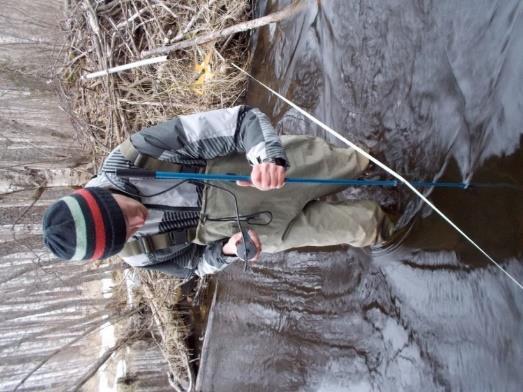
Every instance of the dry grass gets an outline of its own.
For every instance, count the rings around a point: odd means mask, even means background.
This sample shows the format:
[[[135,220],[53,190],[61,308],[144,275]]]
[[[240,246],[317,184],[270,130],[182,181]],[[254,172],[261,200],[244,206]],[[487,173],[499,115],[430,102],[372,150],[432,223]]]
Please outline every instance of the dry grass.
[[[153,321],[156,328],[152,332],[169,366],[169,370],[172,377],[172,381],[182,390],[189,390],[190,385],[194,386],[195,378],[190,364],[191,356],[189,351],[185,342],[188,334],[189,329],[182,319],[178,305],[181,299],[180,282],[161,273],[140,271],[139,274],[141,282],[144,298],[150,309]]]
[[[63,98],[78,130],[81,142],[92,154],[98,165],[110,151],[130,134],[148,126],[177,115],[233,105],[244,92],[245,78],[226,62],[233,61],[243,67],[248,67],[249,57],[247,52],[248,38],[246,34],[233,36],[223,41],[172,53],[168,62],[147,66],[92,80],[85,81],[80,78],[87,73],[140,60],[142,52],[193,37],[198,34],[222,29],[249,19],[249,0],[116,0],[106,1],[84,0],[69,0],[65,25],[68,35],[67,59],[60,73]],[[189,364],[190,353],[185,343],[188,330],[177,307],[181,294],[179,281],[154,272],[140,271],[142,298],[151,310],[152,333],[169,363],[175,389],[190,389],[192,375]]]
[[[170,61],[126,71],[106,77],[85,81],[80,79],[83,74],[140,60],[143,51],[170,44],[202,33],[224,28],[247,19],[249,15],[249,0],[114,0],[97,7],[87,0],[71,1],[66,24],[69,34],[70,51],[62,73],[63,89],[84,139],[86,147],[90,148],[98,160],[133,132],[177,115],[233,105],[244,91],[245,77],[241,75],[219,56],[245,67],[248,62],[246,35],[234,36],[225,41],[172,53]],[[195,68],[207,59],[204,75]],[[198,84],[198,78],[205,83]]]

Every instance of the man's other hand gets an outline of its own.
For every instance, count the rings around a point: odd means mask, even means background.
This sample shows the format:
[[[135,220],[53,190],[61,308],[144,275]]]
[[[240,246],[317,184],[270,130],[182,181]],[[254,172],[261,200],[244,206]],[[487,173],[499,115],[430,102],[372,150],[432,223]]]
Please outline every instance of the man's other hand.
[[[286,171],[285,167],[269,162],[264,162],[253,166],[251,173],[251,181],[237,181],[238,186],[253,186],[260,190],[265,191],[283,188],[285,181],[285,175]]]
[[[238,251],[238,247],[241,246],[242,234],[243,233],[239,232],[230,237],[228,241],[223,245],[222,250],[223,255],[236,255],[237,257]],[[257,234],[254,230],[249,230],[248,232],[251,239],[255,246],[257,251],[255,256],[248,261],[257,261],[260,256],[262,248],[261,242]]]

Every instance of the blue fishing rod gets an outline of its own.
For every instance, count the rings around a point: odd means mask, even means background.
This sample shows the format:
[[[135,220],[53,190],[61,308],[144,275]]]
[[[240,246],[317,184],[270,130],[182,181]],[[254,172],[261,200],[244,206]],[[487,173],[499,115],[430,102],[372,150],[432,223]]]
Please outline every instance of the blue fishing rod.
[[[180,181],[175,187],[187,181],[207,182],[209,186],[215,187],[230,194],[234,200],[236,212],[236,219],[239,229],[242,234],[240,244],[237,249],[239,258],[246,262],[244,267],[247,268],[247,261],[252,259],[256,255],[257,250],[247,230],[241,225],[237,200],[235,195],[231,191],[216,185],[209,183],[209,181],[224,181],[228,182],[243,181],[249,181],[252,179],[247,175],[225,174],[191,173],[187,172],[155,171],[145,169],[135,168],[133,169],[116,169],[115,173],[117,177],[132,178],[147,178],[159,180],[176,180]],[[393,179],[376,180],[366,179],[341,179],[307,178],[290,177],[285,179],[285,183],[292,183],[326,185],[365,186],[396,187],[404,184],[400,181]],[[432,187],[437,188],[460,189],[466,189],[472,187],[479,187],[502,186],[511,187],[520,190],[520,187],[512,184],[491,184],[487,183],[475,184],[468,184],[457,182],[411,181],[411,185],[418,188],[427,188]],[[173,187],[170,187],[160,193],[170,190]]]
[[[152,178],[160,180],[183,180],[188,181],[192,180],[199,181],[224,181],[228,182],[243,181],[250,181],[251,179],[249,175],[226,174],[192,173],[183,172],[155,171],[143,169],[116,169],[116,175],[120,177],[143,178]],[[399,180],[393,179],[374,180],[372,179],[336,179],[314,178],[289,177],[284,180],[288,183],[315,184],[326,185],[365,186],[396,187],[403,184]],[[466,189],[473,187],[497,187],[501,186],[518,189],[518,186],[510,184],[498,184],[484,183],[468,184],[460,182],[419,181],[418,181],[409,182],[416,188],[432,188]]]

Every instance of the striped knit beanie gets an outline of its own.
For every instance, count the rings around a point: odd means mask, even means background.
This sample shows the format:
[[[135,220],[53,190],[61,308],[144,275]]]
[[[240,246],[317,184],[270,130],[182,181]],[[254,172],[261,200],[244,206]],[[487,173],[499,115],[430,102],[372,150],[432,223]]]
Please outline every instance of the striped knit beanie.
[[[112,195],[108,190],[97,187],[87,187],[57,201],[47,209],[43,221],[43,233],[45,245],[59,258],[69,260],[95,260],[109,257],[121,251],[126,241],[126,226],[123,212]]]

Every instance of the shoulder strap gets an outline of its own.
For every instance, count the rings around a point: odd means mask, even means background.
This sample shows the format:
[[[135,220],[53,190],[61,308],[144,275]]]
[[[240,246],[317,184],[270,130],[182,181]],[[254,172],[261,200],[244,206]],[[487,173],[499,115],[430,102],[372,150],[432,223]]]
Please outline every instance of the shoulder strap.
[[[188,245],[195,237],[195,229],[192,229],[172,231],[163,233],[148,235],[127,242],[122,250],[119,254],[122,257],[136,256],[142,254],[152,253],[159,250],[165,249],[172,246],[179,245]]]
[[[160,170],[161,171],[174,171],[178,172],[182,171],[183,165],[178,164],[160,160],[149,155],[139,152],[134,146],[131,141],[129,136],[119,147],[121,153],[134,165],[139,168],[146,169],[154,171]]]
[[[163,233],[148,235],[127,242],[119,255],[123,257],[137,256],[141,254],[150,253],[176,245],[185,245],[190,243],[195,237],[195,229],[188,229],[186,230],[175,230]],[[178,164],[160,160],[149,155],[143,154],[136,149],[132,143],[129,136],[119,147],[120,151],[135,167],[156,171],[157,170],[174,171],[178,172],[185,171],[185,166]]]

